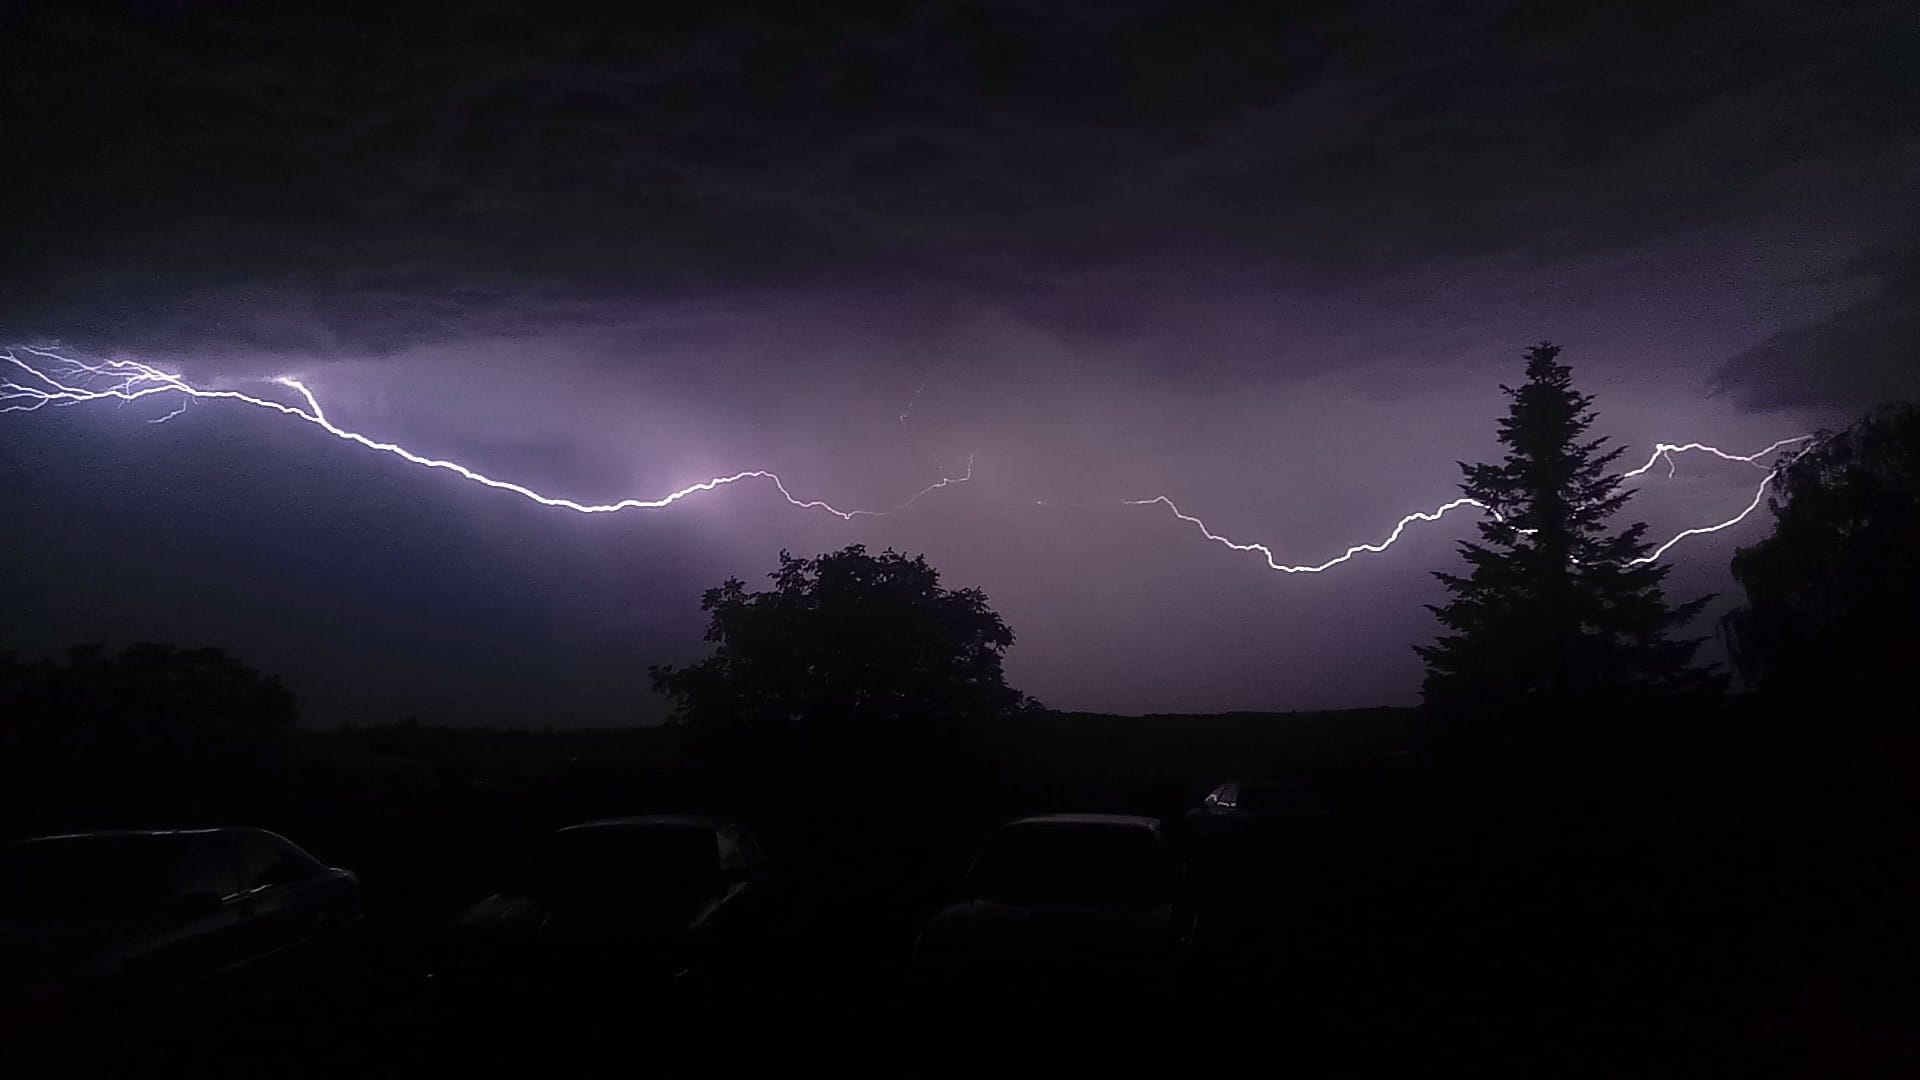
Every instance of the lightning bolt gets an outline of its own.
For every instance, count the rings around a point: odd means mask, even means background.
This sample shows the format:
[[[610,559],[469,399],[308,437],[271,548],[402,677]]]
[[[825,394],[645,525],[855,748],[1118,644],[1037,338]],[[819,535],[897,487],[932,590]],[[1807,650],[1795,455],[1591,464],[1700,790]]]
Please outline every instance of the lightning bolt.
[[[1272,549],[1261,543],[1241,543],[1213,532],[1202,519],[1184,512],[1165,495],[1146,499],[1126,500],[1125,505],[1135,506],[1164,505],[1175,517],[1196,527],[1205,538],[1237,552],[1258,552],[1263,556],[1269,569],[1287,574],[1320,573],[1350,560],[1359,554],[1382,552],[1398,541],[1408,526],[1418,522],[1436,522],[1447,513],[1464,506],[1484,507],[1474,499],[1464,497],[1442,504],[1431,511],[1409,513],[1398,521],[1386,539],[1377,543],[1352,545],[1343,553],[1320,564],[1292,565],[1278,562]]]
[[[458,462],[423,456],[395,443],[380,441],[341,427],[329,420],[312,391],[296,378],[282,377],[270,381],[299,395],[301,406],[238,391],[198,387],[173,374],[133,360],[112,360],[90,363],[42,348],[17,346],[0,350],[0,358],[26,374],[28,382],[0,378],[0,414],[112,400],[123,404],[161,395],[180,395],[177,408],[151,422],[162,422],[178,415],[193,399],[236,401],[302,420],[339,439],[428,468],[449,471],[478,484],[513,493],[542,505],[587,514],[663,509],[693,495],[747,480],[767,480],[790,505],[800,509],[824,511],[842,519],[885,516],[903,510],[927,494],[972,479],[973,459],[969,457],[965,474],[932,482],[901,503],[885,510],[840,509],[822,500],[795,497],[782,478],[770,470],[753,469],[707,479],[653,499],[631,498],[598,505],[544,494],[525,486],[491,477]],[[20,357],[23,352],[39,364]]]
[[[1734,455],[1698,442],[1681,445],[1659,444],[1646,464],[1637,469],[1621,474],[1623,478],[1632,478],[1643,474],[1651,468],[1655,460],[1664,458],[1669,466],[1669,478],[1673,475],[1672,452],[1703,451],[1728,461],[1745,463],[1764,470],[1766,474],[1758,484],[1748,505],[1735,515],[1719,523],[1682,530],[1644,556],[1628,561],[1629,566],[1643,565],[1657,560],[1675,545],[1688,538],[1717,532],[1738,524],[1743,521],[1760,506],[1776,474],[1771,464],[1762,463],[1761,459],[1777,453],[1790,446],[1805,444],[1787,460],[1789,465],[1814,448],[1816,437],[1811,434],[1783,438],[1750,455]]]
[[[913,409],[924,392],[930,380],[933,370],[933,362],[929,361],[924,372],[923,377],[898,417],[899,423],[904,426],[907,422]]]
[[[297,418],[337,438],[429,468],[448,471],[476,483],[515,494],[542,505],[587,514],[663,509],[688,497],[747,480],[767,480],[787,503],[800,509],[825,511],[844,520],[891,515],[905,509],[930,493],[973,479],[973,458],[969,456],[965,474],[932,482],[899,504],[883,510],[842,510],[822,500],[798,498],[772,470],[754,469],[708,479],[651,499],[631,498],[597,505],[545,494],[519,484],[492,478],[458,462],[428,457],[338,426],[329,419],[313,392],[302,381],[286,376],[270,381],[298,395],[299,405],[235,390],[200,388],[173,374],[134,360],[117,359],[90,363],[45,348],[16,346],[0,350],[0,358],[25,374],[29,382],[0,378],[0,414],[110,400],[122,404],[163,395],[180,395],[173,410],[148,422],[161,423],[178,416],[195,399],[234,401]],[[1364,554],[1380,554],[1399,541],[1411,525],[1435,522],[1454,511],[1471,506],[1500,520],[1497,510],[1467,496],[1401,517],[1382,541],[1352,545],[1340,554],[1317,564],[1284,564],[1266,544],[1236,541],[1213,531],[1200,517],[1185,512],[1165,495],[1125,501],[1128,506],[1162,506],[1208,540],[1234,551],[1262,555],[1269,570],[1288,574],[1321,573]],[[1637,479],[1664,461],[1670,478],[1676,474],[1674,454],[1699,452],[1766,471],[1746,508],[1722,522],[1683,530],[1628,566],[1656,561],[1680,541],[1736,526],[1759,507],[1775,474],[1763,460],[1799,444],[1794,460],[1812,448],[1815,435],[1784,438],[1750,455],[1733,454],[1700,442],[1656,444],[1644,465],[1618,474],[1623,479]],[[925,377],[900,417],[903,425],[927,383]]]
[[[1398,542],[1411,524],[1436,522],[1450,512],[1471,506],[1502,521],[1498,511],[1471,497],[1461,497],[1442,504],[1429,511],[1417,511],[1400,518],[1383,541],[1353,545],[1340,554],[1318,564],[1289,564],[1279,561],[1271,548],[1265,544],[1237,541],[1213,531],[1201,518],[1183,511],[1166,495],[1126,501],[1131,506],[1164,505],[1176,518],[1193,526],[1208,540],[1238,552],[1255,552],[1261,555],[1270,570],[1286,574],[1321,573],[1363,554],[1380,553]],[[1748,505],[1736,515],[1715,524],[1683,530],[1646,555],[1629,561],[1627,565],[1641,565],[1657,560],[1681,540],[1723,530],[1740,523],[1760,505],[1774,476],[1771,466],[1761,460],[1790,446],[1813,443],[1814,435],[1798,435],[1777,441],[1763,449],[1747,455],[1733,454],[1697,441],[1683,444],[1658,443],[1644,465],[1618,474],[1623,479],[1639,478],[1663,460],[1668,466],[1670,478],[1674,473],[1673,453],[1703,452],[1731,462],[1747,463],[1766,472]],[[1812,447],[1807,445],[1794,455],[1795,459]]]

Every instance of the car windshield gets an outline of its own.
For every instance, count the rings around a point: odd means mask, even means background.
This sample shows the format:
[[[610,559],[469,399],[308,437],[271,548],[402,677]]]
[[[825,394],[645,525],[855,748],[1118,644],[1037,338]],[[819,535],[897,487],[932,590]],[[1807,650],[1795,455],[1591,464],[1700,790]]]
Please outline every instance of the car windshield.
[[[8,917],[88,920],[118,917],[154,909],[174,895],[176,864],[185,846],[178,838],[162,836],[86,836],[49,839],[17,844],[0,852],[0,913]]]
[[[535,891],[576,897],[662,895],[709,887],[718,873],[718,846],[711,829],[688,825],[607,826],[566,829],[551,837],[536,862],[532,885]]]
[[[1142,905],[1162,903],[1169,897],[1174,874],[1172,862],[1158,836],[1145,827],[1038,822],[1006,826],[988,842],[969,877],[984,896],[1020,903],[1080,903]]]

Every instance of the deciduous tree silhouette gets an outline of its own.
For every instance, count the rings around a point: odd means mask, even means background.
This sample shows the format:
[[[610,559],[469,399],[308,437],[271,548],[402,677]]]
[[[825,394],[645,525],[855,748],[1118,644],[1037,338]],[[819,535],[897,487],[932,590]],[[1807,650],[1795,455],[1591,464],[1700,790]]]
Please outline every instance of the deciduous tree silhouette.
[[[1723,624],[1735,664],[1750,683],[1771,694],[1794,699],[1884,703],[1909,711],[1919,702],[1913,665],[1920,652],[1920,408],[1902,403],[1878,408],[1841,433],[1822,433],[1807,451],[1783,462],[1776,470],[1770,507],[1776,521],[1771,537],[1735,553],[1732,570],[1748,597],[1748,605],[1729,614]]]
[[[1607,438],[1582,439],[1596,418],[1591,396],[1577,392],[1557,347],[1544,343],[1527,351],[1527,381],[1518,388],[1501,387],[1512,401],[1498,432],[1507,453],[1499,464],[1463,464],[1463,492],[1490,510],[1479,528],[1483,543],[1461,542],[1468,574],[1436,573],[1453,597],[1445,606],[1430,606],[1447,631],[1433,645],[1416,648],[1426,662],[1425,699],[1435,707],[1524,708],[1589,706],[1630,696],[1717,691],[1723,680],[1692,662],[1700,639],[1676,639],[1668,635],[1697,616],[1710,597],[1669,606],[1660,587],[1668,568],[1640,560],[1650,549],[1642,522],[1611,533],[1606,524],[1633,493],[1611,469],[1625,447],[1606,449]]]
[[[781,842],[806,848],[815,861],[857,876],[878,850],[894,850],[958,814],[991,778],[993,720],[1037,706],[1005,681],[1001,661],[1014,636],[978,589],[945,589],[927,561],[888,550],[876,556],[856,545],[812,559],[782,552],[771,590],[750,593],[737,578],[703,594],[714,654],[692,666],[651,668],[653,687],[671,698],[701,760],[716,770],[716,785],[732,809],[790,829]]]
[[[650,669],[654,688],[673,700],[678,716],[695,727],[773,732],[796,729],[822,735],[837,732],[871,734],[895,728],[1001,715],[1032,706],[1030,700],[1006,684],[1001,661],[1014,636],[978,589],[945,589],[922,555],[910,558],[890,550],[876,556],[857,545],[807,560],[782,551],[771,591],[749,592],[737,578],[703,594],[702,609],[712,615],[705,639],[717,646],[710,658],[687,667],[658,666]]]
[[[219,648],[185,648],[159,643],[139,643],[111,653],[96,643],[70,648],[64,658],[22,662],[10,656],[0,657],[0,697],[14,717],[71,728],[90,725],[111,729],[113,739],[135,744],[211,738],[250,739],[286,731],[299,715],[294,695],[274,676],[266,675]]]
[[[265,766],[276,759],[298,715],[295,697],[277,678],[260,672],[223,650],[142,643],[112,653],[97,644],[72,647],[63,659],[20,660],[0,655],[0,789],[9,792],[6,808],[26,820],[88,820],[61,816],[83,810],[98,817],[122,813],[137,818],[203,813],[239,788],[257,789],[273,782]]]

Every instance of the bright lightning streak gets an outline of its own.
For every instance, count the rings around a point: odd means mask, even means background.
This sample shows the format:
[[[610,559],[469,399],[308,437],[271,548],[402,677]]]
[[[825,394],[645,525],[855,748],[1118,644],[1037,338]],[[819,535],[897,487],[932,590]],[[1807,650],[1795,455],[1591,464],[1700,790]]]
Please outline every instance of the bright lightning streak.
[[[1288,564],[1278,561],[1272,549],[1261,543],[1241,543],[1214,532],[1202,519],[1184,512],[1166,496],[1127,501],[1126,506],[1164,505],[1178,519],[1194,526],[1205,538],[1237,552],[1259,552],[1270,570],[1287,574],[1320,573],[1350,560],[1362,553],[1381,553],[1398,541],[1410,524],[1437,521],[1449,512],[1469,505],[1499,518],[1498,512],[1470,497],[1457,498],[1428,511],[1411,513],[1400,519],[1383,541],[1353,545],[1341,554],[1318,564]],[[1657,560],[1679,542],[1690,537],[1721,531],[1741,522],[1759,506],[1773,477],[1770,467],[1759,460],[1790,446],[1813,441],[1814,435],[1803,435],[1782,439],[1753,454],[1735,455],[1702,443],[1657,444],[1645,465],[1619,474],[1622,479],[1638,478],[1664,459],[1673,475],[1673,454],[1698,450],[1731,462],[1747,463],[1768,471],[1747,507],[1735,516],[1713,525],[1686,529],[1658,546],[1650,554],[1629,561],[1627,565],[1640,565]]]
[[[1760,506],[1776,474],[1769,468],[1767,476],[1759,483],[1749,504],[1733,517],[1713,525],[1686,529],[1675,535],[1646,555],[1629,561],[1628,566],[1642,565],[1658,559],[1677,543],[1692,536],[1714,533],[1738,524]],[[1711,448],[1690,444],[1689,448],[1705,449],[1730,460],[1741,460],[1767,469],[1755,459],[1796,443],[1807,443],[1788,462],[1795,461],[1814,448],[1814,435],[1804,435],[1778,441],[1768,448],[1748,457],[1731,457]]]
[[[1669,467],[1669,477],[1674,476],[1674,465],[1670,454],[1679,452],[1702,451],[1730,462],[1745,463],[1763,469],[1770,469],[1770,465],[1762,463],[1759,459],[1769,456],[1788,446],[1812,440],[1813,435],[1800,435],[1779,440],[1765,448],[1750,455],[1738,455],[1730,454],[1708,445],[1696,442],[1685,444],[1657,444],[1646,464],[1620,474],[1622,479],[1636,478],[1650,470],[1657,461],[1665,460]]]
[[[1183,512],[1166,496],[1158,496],[1148,499],[1127,501],[1126,505],[1164,505],[1179,519],[1193,525],[1209,540],[1239,552],[1257,551],[1264,557],[1269,568],[1282,573],[1319,573],[1346,562],[1362,553],[1380,553],[1398,541],[1405,529],[1412,523],[1437,521],[1448,512],[1463,506],[1483,506],[1475,500],[1463,497],[1444,504],[1429,512],[1414,512],[1400,519],[1386,539],[1376,544],[1361,544],[1350,547],[1342,554],[1319,564],[1307,565],[1290,565],[1278,562],[1270,548],[1260,543],[1240,543],[1214,533],[1201,519]]]
[[[423,456],[394,443],[379,441],[332,423],[309,388],[297,379],[283,377],[271,381],[298,394],[305,408],[232,390],[214,390],[193,386],[178,376],[132,360],[108,360],[94,365],[40,348],[19,345],[18,349],[46,364],[41,368],[20,358],[14,348],[0,350],[0,357],[26,373],[34,382],[0,381],[0,413],[107,400],[125,403],[165,393],[182,395],[176,409],[149,422],[160,423],[178,416],[193,399],[233,400],[298,418],[340,439],[426,467],[450,471],[477,484],[512,492],[539,504],[589,514],[635,509],[662,509],[692,495],[750,479],[767,479],[792,507],[828,512],[844,520],[897,513],[934,491],[972,479],[973,458],[962,476],[941,478],[888,510],[842,510],[821,500],[801,500],[770,470],[748,470],[695,483],[655,499],[632,498],[596,505],[544,494],[516,483],[494,479],[457,462]],[[1238,552],[1258,552],[1272,571],[1290,574],[1323,572],[1363,554],[1385,552],[1415,523],[1433,523],[1452,511],[1471,506],[1499,518],[1497,511],[1470,497],[1457,498],[1428,511],[1416,511],[1401,518],[1383,541],[1353,545],[1337,556],[1316,564],[1285,564],[1266,544],[1237,542],[1212,530],[1201,518],[1184,512],[1167,496],[1127,501],[1132,506],[1163,505],[1178,519],[1195,527],[1206,539]],[[1674,453],[1701,452],[1768,471],[1748,505],[1734,516],[1716,524],[1685,529],[1629,565],[1640,565],[1657,560],[1681,540],[1734,527],[1758,508],[1774,475],[1763,459],[1797,444],[1805,444],[1795,458],[1811,449],[1812,434],[1782,439],[1751,455],[1732,454],[1704,443],[1656,444],[1645,464],[1619,474],[1622,479],[1639,478],[1663,460],[1675,476]],[[931,366],[899,419],[904,424],[931,376]]]
[[[336,425],[327,416],[310,389],[294,378],[279,378],[272,381],[299,394],[305,408],[237,391],[205,389],[185,382],[181,377],[133,360],[109,360],[94,365],[44,349],[24,346],[0,350],[0,357],[31,376],[33,384],[0,379],[0,412],[34,411],[47,406],[66,406],[111,399],[123,403],[163,394],[182,394],[180,406],[154,423],[176,417],[192,399],[233,400],[303,420],[340,439],[429,468],[449,471],[476,483],[519,495],[539,504],[588,514],[664,508],[692,495],[750,479],[768,480],[785,500],[795,508],[824,511],[845,520],[891,514],[904,509],[929,493],[972,479],[973,460],[970,456],[965,474],[941,479],[887,510],[842,510],[824,501],[797,498],[775,472],[758,468],[702,481],[653,499],[630,498],[611,503],[591,504],[543,494],[522,485],[492,478],[457,462],[423,456],[394,443],[379,441]],[[21,351],[43,362],[38,367],[19,356]]]
[[[899,423],[904,426],[907,422],[913,409],[924,392],[931,378],[933,371],[933,364],[929,361],[922,379],[898,417]]]

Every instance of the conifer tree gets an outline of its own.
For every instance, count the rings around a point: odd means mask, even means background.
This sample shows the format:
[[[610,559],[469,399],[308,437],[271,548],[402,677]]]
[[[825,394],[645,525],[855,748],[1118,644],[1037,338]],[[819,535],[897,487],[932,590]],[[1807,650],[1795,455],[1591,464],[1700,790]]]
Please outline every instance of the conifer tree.
[[[1433,645],[1417,647],[1427,666],[1423,691],[1428,704],[1440,707],[1582,706],[1633,695],[1715,692],[1724,684],[1721,676],[1692,662],[1701,640],[1669,636],[1695,618],[1712,597],[1669,605],[1660,586],[1669,568],[1649,559],[1645,522],[1610,532],[1608,521],[1633,494],[1613,468],[1625,447],[1606,448],[1608,438],[1584,438],[1596,417],[1591,397],[1573,389],[1571,369],[1558,361],[1559,348],[1544,342],[1528,350],[1525,384],[1500,388],[1512,400],[1498,435],[1507,452],[1499,464],[1463,464],[1462,490],[1488,511],[1478,528],[1483,542],[1463,541],[1460,548],[1469,572],[1435,574],[1453,596],[1444,606],[1428,605],[1446,630]]]

